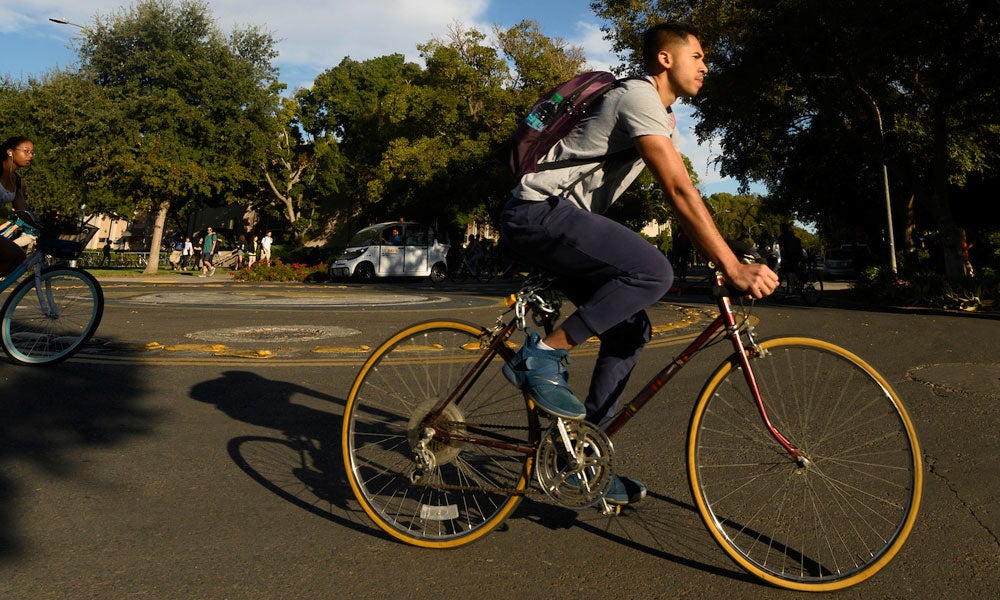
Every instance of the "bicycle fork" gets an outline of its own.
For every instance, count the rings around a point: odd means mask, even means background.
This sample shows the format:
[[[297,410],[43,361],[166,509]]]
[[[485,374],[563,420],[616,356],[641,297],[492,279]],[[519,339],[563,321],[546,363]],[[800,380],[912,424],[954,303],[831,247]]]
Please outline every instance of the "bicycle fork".
[[[45,282],[43,290],[43,282],[41,276],[41,266],[36,264],[33,273],[36,294],[42,314],[47,318],[55,320],[59,318],[59,314],[57,304],[52,296],[51,283]]]
[[[724,308],[719,319],[724,319],[727,332],[736,353],[744,377],[766,429],[769,433],[789,454],[801,467],[807,467],[812,463],[774,426],[768,414],[750,362],[751,353],[762,357],[765,352],[756,342],[752,329],[747,328],[747,336],[751,347],[749,351],[744,345],[740,334],[741,328],[737,325],[731,302],[728,297],[719,298],[719,306]]]

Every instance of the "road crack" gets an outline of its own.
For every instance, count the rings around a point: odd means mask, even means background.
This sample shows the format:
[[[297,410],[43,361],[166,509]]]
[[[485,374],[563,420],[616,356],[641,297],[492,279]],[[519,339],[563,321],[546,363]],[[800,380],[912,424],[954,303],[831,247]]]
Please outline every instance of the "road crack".
[[[953,484],[949,478],[937,470],[937,462],[935,457],[928,454],[924,454],[924,461],[928,468],[928,472],[944,484],[956,499],[981,528],[993,539],[994,545],[1000,547],[1000,539],[980,517],[977,513],[976,509],[963,498],[957,486]]]

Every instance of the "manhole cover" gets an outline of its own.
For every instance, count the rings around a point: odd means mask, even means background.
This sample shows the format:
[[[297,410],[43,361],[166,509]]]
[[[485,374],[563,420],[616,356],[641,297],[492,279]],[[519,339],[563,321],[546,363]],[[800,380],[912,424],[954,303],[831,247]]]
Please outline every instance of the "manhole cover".
[[[185,337],[208,341],[243,342],[303,342],[329,338],[346,337],[360,334],[360,330],[336,326],[288,325],[286,326],[262,326],[214,329],[188,333]]]

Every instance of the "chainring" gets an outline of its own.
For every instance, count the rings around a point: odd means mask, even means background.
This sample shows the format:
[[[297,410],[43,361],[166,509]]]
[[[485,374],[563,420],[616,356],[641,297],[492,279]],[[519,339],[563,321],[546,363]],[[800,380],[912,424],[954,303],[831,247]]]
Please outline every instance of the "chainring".
[[[614,450],[610,439],[595,426],[585,421],[571,421],[556,419],[541,437],[536,453],[535,474],[543,492],[558,505],[575,510],[581,510],[594,505],[600,500],[611,486],[613,479],[613,460]]]

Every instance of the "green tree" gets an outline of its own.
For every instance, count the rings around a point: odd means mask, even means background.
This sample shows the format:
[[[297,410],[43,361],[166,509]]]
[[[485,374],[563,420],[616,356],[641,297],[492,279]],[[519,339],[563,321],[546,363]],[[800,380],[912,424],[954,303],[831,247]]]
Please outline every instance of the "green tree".
[[[446,35],[418,46],[425,66],[405,62],[401,55],[384,56],[360,62],[345,58],[339,65],[319,75],[311,89],[298,92],[303,129],[316,140],[334,138],[343,157],[342,176],[336,195],[355,201],[354,219],[368,221],[406,217],[446,226],[453,222],[488,221],[506,199],[512,184],[493,154],[537,97],[540,89],[549,87],[583,68],[582,51],[557,43],[543,44],[535,24],[524,24],[502,33],[501,49],[488,45],[484,33],[455,25]],[[530,50],[540,43],[545,50],[529,61]],[[523,65],[523,72],[511,71],[510,64]],[[533,82],[531,89],[524,88],[526,80]]]
[[[817,221],[822,229],[846,228],[851,220],[862,219],[869,238],[878,239],[885,222],[881,164],[888,164],[896,219],[906,214],[903,204],[913,197],[944,240],[945,267],[950,276],[961,273],[953,199],[971,178],[990,172],[1000,153],[1000,74],[989,66],[1000,60],[1000,4],[951,0],[930,4],[893,0],[796,3],[718,0],[632,1],[605,0],[591,3],[598,15],[609,20],[608,35],[629,64],[635,64],[638,34],[651,23],[665,19],[687,20],[698,26],[709,57],[711,74],[701,96],[692,100],[701,119],[696,131],[701,139],[720,136],[722,152],[719,164],[723,175],[766,182],[775,198],[801,219]]]
[[[94,187],[104,188],[104,199],[116,198],[137,210],[148,210],[156,215],[152,237],[151,255],[158,254],[167,214],[198,203],[242,201],[246,193],[259,193],[261,155],[275,129],[273,119],[280,87],[271,63],[276,55],[272,38],[256,28],[238,29],[227,37],[216,28],[206,4],[194,1],[147,0],[108,16],[98,16],[93,26],[86,28],[80,50],[82,74],[102,89],[115,110],[99,115],[112,123],[107,135],[92,141],[82,155],[86,162],[82,176]],[[156,261],[150,261],[148,272],[156,271]]]
[[[386,115],[382,105],[393,103],[392,96],[402,88],[408,88],[423,75],[420,66],[414,63],[407,63],[401,53],[360,61],[346,57],[336,66],[321,73],[310,88],[299,90],[296,95],[298,106],[298,124],[313,144],[336,145],[343,159],[316,174],[327,183],[325,193],[335,203],[348,207],[342,217],[346,225],[355,226],[354,219],[363,219],[377,211],[372,205],[368,190],[377,176],[376,171],[390,143],[397,135],[401,120],[401,115]],[[374,198],[376,206],[380,199]]]
[[[18,83],[6,80],[0,90],[0,119],[9,135],[25,135],[35,142],[36,153],[30,169],[24,174],[29,183],[29,207],[38,214],[57,210],[64,214],[76,214],[83,202],[105,205],[100,189],[88,186],[83,174],[85,166],[84,154],[92,150],[93,140],[102,140],[107,137],[111,123],[116,121],[116,108],[98,87],[78,73],[67,71],[53,71],[41,77]],[[90,189],[94,189],[88,201],[86,192]]]
[[[494,27],[494,36],[502,53],[512,65],[511,78],[505,86],[513,90],[526,91],[525,98],[529,102],[521,108],[528,108],[541,94],[554,85],[584,70],[586,61],[583,47],[571,45],[561,38],[551,38],[543,34],[538,23],[534,21],[525,20],[506,30],[499,27]]]
[[[336,216],[339,210],[331,205],[330,199],[335,198],[342,181],[343,163],[336,140],[331,135],[311,139],[300,126],[300,103],[285,97],[281,103],[282,109],[276,120],[280,127],[275,140],[265,151],[261,168],[269,193],[261,195],[258,201],[251,204],[253,209],[285,220],[299,241],[303,242],[323,225],[324,220]]]

